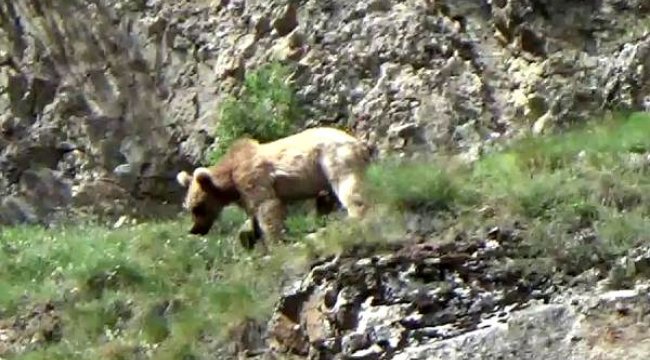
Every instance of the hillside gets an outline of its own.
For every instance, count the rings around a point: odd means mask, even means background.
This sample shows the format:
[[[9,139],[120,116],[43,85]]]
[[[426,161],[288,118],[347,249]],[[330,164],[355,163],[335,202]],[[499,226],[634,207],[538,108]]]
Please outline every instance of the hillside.
[[[273,248],[270,259],[242,249],[235,237],[243,220],[241,212],[230,207],[215,232],[205,238],[187,235],[188,219],[123,224],[117,229],[94,223],[59,225],[49,229],[31,226],[8,227],[1,232],[3,270],[0,274],[2,318],[0,329],[3,356],[22,353],[24,358],[96,359],[151,358],[228,358],[238,352],[329,358],[337,354],[405,359],[439,356],[455,350],[455,358],[514,356],[524,351],[532,358],[557,358],[574,355],[588,360],[605,352],[614,358],[625,351],[645,352],[648,327],[644,324],[648,285],[648,187],[650,114],[639,113],[604,121],[557,136],[525,140],[467,166],[447,157],[414,161],[382,160],[369,170],[370,196],[376,200],[374,214],[361,224],[334,217],[322,223],[312,215],[296,211],[289,220],[291,243]]]
[[[56,2],[34,1],[0,3],[0,357],[15,359],[228,359],[232,358],[387,359],[595,359],[644,358],[650,348],[647,323],[649,250],[650,82],[650,6],[641,0],[591,2],[542,0],[464,1],[163,1],[104,0]],[[215,232],[203,237],[187,235],[190,218],[179,210],[183,193],[174,178],[178,171],[217,161],[224,148],[244,132],[267,141],[317,124],[341,127],[378,148],[378,156],[369,171],[368,195],[376,207],[365,222],[346,221],[338,214],[319,220],[307,205],[293,208],[288,223],[288,243],[275,247],[269,257],[244,250],[237,239],[245,219],[241,211],[229,207]]]

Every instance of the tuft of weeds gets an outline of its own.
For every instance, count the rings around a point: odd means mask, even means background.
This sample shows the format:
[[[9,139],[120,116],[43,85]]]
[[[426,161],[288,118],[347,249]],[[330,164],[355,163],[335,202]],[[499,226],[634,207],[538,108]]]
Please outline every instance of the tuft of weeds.
[[[343,219],[331,222],[315,233],[315,237],[304,239],[302,243],[307,250],[310,258],[319,257],[326,257],[344,253],[349,250],[360,247],[377,248],[381,249],[382,246],[402,241],[405,233],[404,222],[404,216],[399,212],[385,206],[379,205],[369,211],[363,221],[358,221],[350,219]]]
[[[435,210],[447,211],[451,210],[456,201],[463,196],[461,185],[453,172],[438,163],[425,160],[411,161],[400,161],[392,159],[373,164],[369,167],[367,174],[369,193],[378,203],[388,203],[400,209],[425,207]]]

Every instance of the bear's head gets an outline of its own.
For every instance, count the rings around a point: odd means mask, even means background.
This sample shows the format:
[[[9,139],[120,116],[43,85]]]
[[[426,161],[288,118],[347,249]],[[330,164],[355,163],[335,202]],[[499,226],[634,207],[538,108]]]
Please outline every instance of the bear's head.
[[[182,207],[191,213],[193,221],[193,225],[189,232],[192,234],[204,235],[208,233],[219,216],[223,208],[231,202],[228,195],[219,185],[218,181],[211,172],[206,168],[200,167],[195,169],[192,175],[185,171],[179,172],[176,177],[178,183],[187,190],[187,192]]]

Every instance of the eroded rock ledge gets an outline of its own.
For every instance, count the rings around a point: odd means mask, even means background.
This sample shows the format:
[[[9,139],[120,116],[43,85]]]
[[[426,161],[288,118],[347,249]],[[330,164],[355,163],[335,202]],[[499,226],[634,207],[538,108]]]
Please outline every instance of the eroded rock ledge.
[[[650,348],[648,329],[642,322],[647,320],[650,301],[650,285],[641,283],[624,290],[607,290],[614,272],[591,270],[570,280],[550,271],[536,271],[528,266],[513,266],[518,241],[503,241],[491,240],[476,244],[411,245],[389,254],[357,259],[343,257],[330,259],[314,267],[306,277],[287,288],[271,320],[261,343],[248,345],[266,348],[260,359],[286,358],[289,353],[297,358],[322,359],[521,359],[616,359],[625,354],[625,358],[641,359]],[[629,273],[630,267],[642,270],[648,262],[647,249],[636,249],[612,269]]]

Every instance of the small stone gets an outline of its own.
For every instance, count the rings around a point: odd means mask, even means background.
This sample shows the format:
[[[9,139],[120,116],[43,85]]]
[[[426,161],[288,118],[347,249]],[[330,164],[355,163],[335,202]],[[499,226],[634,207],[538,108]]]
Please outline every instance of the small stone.
[[[496,239],[500,233],[500,228],[495,226],[496,227],[491,228],[488,232],[488,234],[487,234],[490,239]]]
[[[385,351],[378,345],[374,343],[370,348],[358,351],[349,355],[348,358],[352,360],[352,359],[357,360],[376,360],[380,359],[380,355]]]
[[[296,27],[287,37],[287,43],[290,48],[294,49],[302,46],[305,42],[305,36],[303,32],[302,32],[297,28]]]
[[[254,15],[252,19],[253,24],[255,29],[255,39],[259,39],[266,35],[267,33],[271,31],[271,23],[269,19],[266,15]]]
[[[544,114],[548,110],[547,107],[546,101],[544,97],[538,94],[529,94],[526,99],[527,105],[526,111],[526,115],[530,114],[533,116],[540,116]]]
[[[368,266],[372,264],[372,259],[368,258],[365,258],[357,260],[356,265],[360,267]]]
[[[247,34],[241,38],[238,42],[237,47],[237,52],[242,58],[247,59],[254,55],[256,47],[256,36],[253,34]]]
[[[33,224],[38,222],[38,217],[34,208],[23,198],[15,196],[9,196],[4,198],[0,204],[0,224],[13,225],[26,223],[29,224]]]
[[[161,16],[157,16],[152,18],[146,18],[142,20],[146,25],[148,36],[159,36],[163,34],[168,24],[167,20]]]
[[[416,123],[405,123],[407,124],[391,125],[388,131],[388,136],[405,138],[412,137],[416,135],[419,128]]]
[[[62,142],[57,145],[57,150],[58,150],[64,153],[67,153],[78,149],[78,148],[75,144],[68,142]]]
[[[627,315],[630,313],[630,309],[628,305],[627,305],[623,303],[619,302],[615,304],[615,309],[619,314],[623,315]]]
[[[215,66],[214,70],[217,78],[222,79],[227,78],[244,79],[245,66],[243,57],[228,55],[230,54],[222,54]]]
[[[183,36],[177,36],[174,38],[173,47],[174,49],[185,50],[189,49],[192,45],[192,43],[190,40]]]
[[[117,229],[122,227],[128,220],[128,217],[124,215],[123,216],[119,216],[121,217],[114,223],[113,228],[113,229]]]
[[[646,95],[648,96],[643,97],[642,104],[643,110],[646,112],[650,112],[650,95]]]
[[[119,176],[128,176],[133,175],[133,170],[131,164],[121,164],[114,168],[113,173]]]
[[[6,50],[2,49],[1,51],[0,49],[0,66],[3,66],[9,64],[11,60],[11,56],[9,52]]]
[[[383,12],[390,11],[392,7],[392,1],[388,0],[374,0],[370,2],[368,6],[368,10],[374,12]]]
[[[536,56],[544,56],[546,53],[546,42],[543,36],[525,26],[520,29],[519,38],[520,45],[522,49],[527,52]]]
[[[342,351],[346,354],[351,354],[361,349],[365,349],[369,346],[368,339],[366,334],[356,333],[351,333],[344,336],[341,341]]]
[[[277,42],[267,53],[267,56],[272,59],[280,61],[285,61],[290,60],[295,61],[299,61],[305,53],[306,48],[302,47],[297,47],[295,48],[291,46],[292,39],[291,37],[287,37]]]

